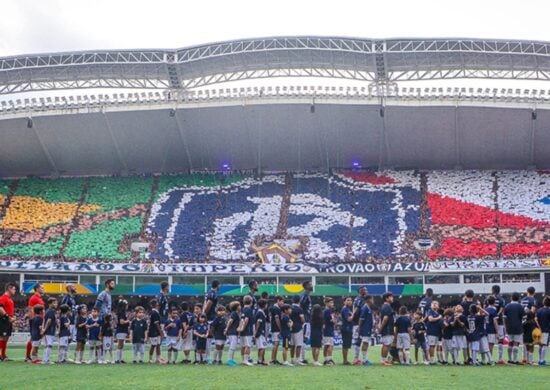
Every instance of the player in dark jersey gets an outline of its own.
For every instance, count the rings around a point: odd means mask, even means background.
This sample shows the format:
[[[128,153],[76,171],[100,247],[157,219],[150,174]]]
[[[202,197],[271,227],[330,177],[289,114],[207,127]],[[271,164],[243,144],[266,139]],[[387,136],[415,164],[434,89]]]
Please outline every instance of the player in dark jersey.
[[[240,318],[240,313],[241,309],[239,301],[235,301],[230,303],[229,307],[230,309],[230,316],[226,326],[225,333],[228,339],[229,347],[227,364],[230,366],[236,366],[237,364],[234,360],[234,355],[237,348],[238,340],[238,330],[241,319]]]
[[[526,296],[521,299],[520,303],[524,309],[525,314],[524,315],[524,320],[529,312],[535,314],[537,309],[536,306],[535,292],[535,288],[531,286],[526,290]],[[524,342],[522,345],[522,357],[523,355],[522,363],[526,365],[527,361],[528,351]]]
[[[519,345],[521,344],[523,339],[522,335],[523,335],[522,321],[525,313],[523,308],[519,301],[520,296],[519,293],[513,293],[511,302],[507,304],[504,310],[504,319],[506,331],[509,337],[508,356],[509,360],[508,361],[509,364],[518,364]]]
[[[280,324],[281,314],[281,307],[284,303],[284,298],[278,295],[275,299],[275,302],[270,309],[270,316],[272,341],[273,343],[271,360],[270,365],[279,365],[280,363],[277,359],[277,355],[279,343],[280,330],[281,322]]]
[[[303,334],[303,343],[301,349],[301,356],[300,356],[302,364],[309,364],[306,358],[307,342],[310,337],[311,329],[310,324],[312,305],[311,295],[313,288],[311,281],[303,281],[302,286],[304,290],[300,296],[300,300],[299,304],[304,315]]]
[[[382,365],[389,366],[392,364],[391,359],[388,355],[390,348],[394,340],[394,312],[391,305],[393,304],[393,294],[390,292],[385,292],[382,297],[384,303],[383,304],[380,310],[380,330],[382,347],[381,350],[381,357]]]
[[[170,309],[169,306],[168,296],[169,292],[169,284],[166,280],[160,283],[160,291],[156,298],[158,303],[158,309],[161,319],[161,325],[163,326],[168,318]]]
[[[282,346],[283,351],[282,353],[283,359],[282,366],[293,366],[288,360],[288,351],[291,333],[291,331],[293,324],[290,318],[290,314],[291,310],[291,306],[286,304],[281,307],[281,322],[280,320],[281,325],[280,329]]]
[[[539,352],[539,365],[543,366],[547,365],[545,357],[547,353],[550,333],[550,296],[546,296],[543,300],[543,307],[538,310],[536,314],[536,321],[542,333],[541,338],[541,342]]]
[[[506,364],[503,359],[504,345],[505,331],[504,329],[503,314],[506,303],[504,299],[500,294],[500,285],[492,285],[492,294],[491,296],[495,298],[494,306],[497,312],[497,318],[496,337],[495,341],[498,341],[498,357],[497,364],[502,365]],[[489,306],[487,299],[485,302],[485,309]],[[491,340],[488,341],[491,343]]]
[[[216,309],[218,302],[218,291],[222,284],[216,279],[211,282],[211,288],[206,295],[204,304],[203,308],[203,312],[207,317],[208,324],[210,324],[214,319],[216,315]],[[211,348],[212,340],[213,339],[209,338],[206,343],[206,356],[207,362],[211,362]]]
[[[217,316],[213,321],[211,325],[210,331],[214,339],[216,350],[214,356],[213,363],[221,365],[224,346],[227,338],[225,334],[225,330],[227,323],[225,316],[226,312],[225,307],[220,305],[216,310]]]
[[[80,364],[83,362],[83,358],[84,350],[87,338],[87,331],[86,327],[87,315],[87,309],[86,305],[79,305],[77,312],[77,316],[75,321],[76,333],[76,338],[77,342],[75,352],[75,364]]]
[[[252,302],[251,306],[254,314],[257,309],[257,300],[256,295],[258,291],[259,287],[258,286],[258,282],[253,279],[248,282],[249,292],[244,296],[248,296],[251,298]]]
[[[470,305],[470,312],[467,320],[468,324],[469,342],[472,353],[472,365],[477,366],[481,364],[478,361],[478,354],[481,349],[481,340],[484,335],[485,327],[485,317],[488,313],[480,306],[476,305]],[[482,353],[487,354],[489,353],[488,349],[486,353],[482,351]]]
[[[423,298],[421,299],[417,310],[420,311],[424,319],[426,318],[427,312],[431,307],[431,304],[433,300],[433,290],[430,288],[428,288]]]
[[[207,322],[207,318],[205,314],[201,314],[198,316],[198,320],[193,327],[193,333],[195,337],[196,341],[196,354],[198,357],[197,363],[202,364],[207,364],[206,355],[206,344],[208,337],[209,330],[209,326]]]
[[[368,293],[366,286],[361,286],[358,290],[358,296],[355,297],[353,301],[353,338],[354,360],[354,365],[360,365],[364,362],[359,359],[359,352],[361,348],[362,342],[361,337],[359,333],[359,320],[361,311],[365,302],[365,298]]]
[[[164,322],[164,330],[167,338],[166,342],[167,354],[167,363],[176,364],[178,356],[179,345],[180,343],[182,331],[181,326],[181,322],[178,316],[178,311],[175,307],[171,309],[168,319]]]
[[[133,364],[137,363],[139,358],[139,363],[143,363],[145,350],[143,345],[147,342],[148,334],[148,329],[147,322],[145,318],[145,309],[138,305],[135,309],[135,317],[132,321],[129,327],[130,333],[130,338],[132,342],[133,350]]]
[[[364,303],[362,308],[360,312],[358,325],[359,329],[359,336],[361,340],[362,365],[369,366],[373,364],[368,360],[368,347],[369,347],[374,327],[373,312],[372,313],[373,297],[367,294],[364,298]]]
[[[254,335],[256,346],[258,350],[258,358],[257,365],[269,365],[265,360],[265,351],[267,344],[266,333],[267,317],[265,313],[267,309],[267,301],[264,299],[260,299],[258,302],[258,309],[255,314],[254,323],[255,324],[254,331],[255,331]]]
[[[243,364],[250,366],[254,365],[253,364],[250,355],[253,342],[254,310],[253,307],[253,301],[251,296],[245,296],[243,300],[244,305],[241,311],[241,315],[240,322],[238,330],[240,338],[241,348],[241,355]]]
[[[100,313],[98,308],[94,307],[91,312],[91,317],[88,318],[86,322],[86,328],[88,332],[88,339],[90,348],[88,364],[95,362],[96,364],[100,360],[101,348],[101,343],[99,337],[101,327],[103,323],[102,319],[100,317]]]
[[[66,363],[67,361],[69,340],[71,336],[71,322],[70,318],[72,314],[68,305],[62,305],[60,306],[59,333],[58,363]]]
[[[70,333],[69,344],[67,345],[67,349],[66,353],[68,357],[69,351],[70,341],[76,341],[76,333],[75,322],[77,307],[76,298],[75,298],[77,291],[76,286],[70,283],[66,285],[66,293],[63,297],[61,301],[61,305],[67,305],[69,308],[69,315],[68,317],[70,321]]]
[[[344,300],[344,305],[341,311],[341,318],[342,320],[340,329],[342,338],[342,347],[343,365],[348,365],[352,364],[348,361],[348,353],[350,348],[352,344],[353,330],[353,317],[352,306],[353,304],[352,297],[346,297]]]
[[[123,360],[123,351],[126,338],[128,337],[130,320],[128,320],[127,316],[128,302],[125,300],[119,300],[117,304],[116,318],[115,337],[117,341],[117,357],[115,363],[119,364],[123,364],[127,363]]]
[[[47,302],[48,304],[48,308],[45,313],[42,329],[45,336],[45,341],[46,347],[44,351],[44,356],[41,364],[53,364],[53,362],[50,362],[50,358],[54,343],[57,329],[57,322],[56,313],[58,301],[54,298],[49,298]]]
[[[333,299],[329,297],[324,297],[325,308],[323,314],[324,321],[323,336],[323,349],[324,365],[334,365],[335,363],[332,357],[333,348],[334,344],[334,330],[336,321],[334,311],[334,303]]]
[[[150,344],[149,357],[149,363],[153,363],[153,353],[155,353],[155,363],[161,363],[161,346],[162,340],[164,336],[161,324],[161,316],[159,312],[159,306],[157,301],[158,300],[154,299],[150,301],[150,305],[151,309],[149,321],[149,331],[148,336]]]

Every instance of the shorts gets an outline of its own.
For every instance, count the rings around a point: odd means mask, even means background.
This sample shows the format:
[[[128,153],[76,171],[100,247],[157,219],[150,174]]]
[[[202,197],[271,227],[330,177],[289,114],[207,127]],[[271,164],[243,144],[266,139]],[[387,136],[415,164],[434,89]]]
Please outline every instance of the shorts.
[[[493,333],[488,333],[487,336],[488,343],[493,344],[497,344],[498,341],[497,334]]]
[[[303,330],[298,331],[300,332],[291,333],[291,337],[290,344],[294,346],[302,346],[304,342],[304,335]]]
[[[256,345],[258,349],[265,349],[267,346],[267,341],[265,337],[266,336],[260,336],[256,338]]]
[[[206,350],[207,339],[200,337],[196,339],[196,343],[195,348],[197,350]]]
[[[280,338],[280,332],[272,332],[271,334],[273,343],[278,343]]]
[[[415,348],[420,348],[425,351],[427,350],[427,344],[425,340],[423,341],[418,341],[418,339],[415,343]],[[454,346],[454,343],[453,344]]]
[[[310,346],[313,348],[321,348],[322,346],[322,330],[318,328],[314,329],[311,329]]]
[[[467,343],[466,336],[453,336],[452,341],[453,339],[454,348],[457,349],[466,349],[467,347]]]
[[[503,341],[505,337],[505,330],[504,325],[498,325],[498,330],[497,328],[498,335],[498,339],[499,341]]]
[[[322,338],[322,342],[323,346],[333,346],[334,344],[334,338],[331,336],[323,336]]]
[[[100,340],[89,340],[89,347],[100,347],[102,344]]]
[[[394,337],[391,335],[385,335],[380,338],[380,343],[385,346],[391,346],[391,345],[393,342]]]
[[[523,339],[523,335],[521,334],[508,334],[509,342],[514,342],[520,344],[522,343]]]
[[[546,346],[548,345],[549,341],[549,333],[547,332],[543,332],[541,338],[541,345]]]
[[[166,348],[170,350],[170,349],[177,350],[179,349],[179,341],[177,336],[168,336],[166,342]]]
[[[289,348],[290,344],[290,335],[281,335],[281,339],[282,347],[285,348]]]
[[[246,347],[251,348],[253,344],[253,337],[251,336],[241,336],[240,339],[241,347]]]
[[[373,336],[361,336],[360,339],[361,343],[366,343],[370,345],[370,344],[372,337]]]
[[[489,344],[487,336],[483,336],[480,340],[480,351],[481,353],[485,353],[490,352],[489,348]]]
[[[236,335],[228,335],[227,338],[230,350],[236,350],[238,346],[238,336]]]
[[[44,338],[46,347],[52,347],[54,344],[56,340],[56,336],[54,335],[45,335],[45,337]]]
[[[181,349],[184,351],[191,351],[189,350],[193,349],[193,336],[191,332],[189,332],[186,337],[182,338],[181,345]]]
[[[351,347],[352,343],[353,333],[351,332],[343,332],[341,333],[342,339],[342,347],[346,349],[352,348]]]
[[[226,339],[215,339],[215,345],[218,346],[224,346],[226,343]]]
[[[116,340],[126,340],[128,336],[128,334],[126,333],[117,333],[116,336]]]
[[[471,350],[474,351],[479,351],[480,349],[480,341],[472,341],[470,342]]]
[[[12,326],[10,321],[8,320],[4,320],[0,322],[0,337],[10,337],[12,333]]]
[[[33,349],[34,348],[38,348],[41,344],[41,340],[33,340],[34,341],[31,341]]]
[[[442,343],[444,351],[450,351],[454,349],[454,343],[452,339],[443,339],[443,343]]]
[[[409,333],[398,333],[397,336],[396,348],[399,349],[406,349],[406,350],[410,349],[411,342]]]
[[[111,336],[104,336],[102,341],[103,343],[102,345],[104,350],[112,350],[113,344],[113,337]]]
[[[59,338],[59,347],[68,347],[69,343],[70,336],[64,336]]]
[[[439,345],[439,336],[432,336],[428,335],[428,345],[431,347],[435,347],[438,343]]]
[[[156,346],[161,344],[161,340],[160,336],[155,336],[157,337],[151,337],[149,338],[149,342],[151,346]]]

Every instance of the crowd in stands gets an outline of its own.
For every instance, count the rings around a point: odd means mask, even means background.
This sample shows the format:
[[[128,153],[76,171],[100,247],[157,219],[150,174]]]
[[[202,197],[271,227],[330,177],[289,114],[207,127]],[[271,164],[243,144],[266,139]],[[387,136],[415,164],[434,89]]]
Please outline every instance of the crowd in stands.
[[[0,257],[15,259],[51,259],[73,261],[142,261],[129,250],[133,240],[150,243],[147,260],[157,262],[247,262],[253,254],[252,246],[259,247],[274,240],[295,240],[301,243],[296,249],[302,260],[310,262],[364,262],[377,264],[433,260],[523,258],[550,254],[550,182],[548,173],[532,171],[428,171],[374,171],[357,170],[335,172],[331,174],[302,173],[255,176],[242,173],[200,173],[154,176],[45,179],[31,178],[1,182],[0,221]],[[415,243],[419,240],[431,241],[427,248],[421,250]]]

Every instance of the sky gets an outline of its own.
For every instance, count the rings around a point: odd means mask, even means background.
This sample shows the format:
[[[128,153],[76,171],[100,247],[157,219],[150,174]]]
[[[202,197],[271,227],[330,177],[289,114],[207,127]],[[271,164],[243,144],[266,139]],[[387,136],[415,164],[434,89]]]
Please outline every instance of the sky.
[[[399,1],[394,0],[376,1],[330,1],[288,0],[258,1],[238,0],[228,1],[106,0],[2,0],[0,19],[0,56],[48,52],[106,49],[151,48],[176,48],[211,42],[243,38],[291,35],[322,35],[370,38],[419,37],[456,37],[543,40],[550,41],[550,28],[548,23],[550,1],[441,0]]]
[[[233,39],[292,35],[342,36],[364,38],[398,38],[409,37],[432,38],[436,37],[512,39],[550,41],[550,1],[441,0],[399,1],[395,0],[375,1],[335,1],[285,0],[263,1],[235,0],[231,1],[117,0],[0,0],[0,57],[25,54],[104,49],[177,48]],[[485,80],[481,86],[479,81],[464,80],[459,83],[451,82],[451,85],[493,87],[496,82]],[[550,88],[544,82],[521,82],[526,88]],[[323,83],[350,84],[342,80],[322,80]],[[304,80],[304,84],[318,83],[312,80]],[[288,83],[278,79],[275,84]],[[255,80],[256,85],[267,81]],[[0,100],[14,97],[0,96]],[[497,81],[499,86],[508,82]]]

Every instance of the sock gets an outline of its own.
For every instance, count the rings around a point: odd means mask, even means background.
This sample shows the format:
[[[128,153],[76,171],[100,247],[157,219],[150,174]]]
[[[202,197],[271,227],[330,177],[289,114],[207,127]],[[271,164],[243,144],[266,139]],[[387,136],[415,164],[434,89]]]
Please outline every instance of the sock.
[[[43,360],[46,362],[49,362],[49,360],[51,353],[51,349],[53,349],[49,346],[48,346],[45,348]]]
[[[437,349],[439,350],[437,350],[437,355],[438,361],[442,361],[444,360],[443,358],[443,354],[442,350]]]
[[[410,364],[410,352],[411,351],[407,350],[404,352],[405,358],[405,362],[406,364]]]
[[[467,349],[463,349],[463,357],[465,363],[468,359],[468,351]]]
[[[453,349],[452,352],[454,361],[457,362],[458,362],[458,349]]]
[[[499,343],[498,346],[498,360],[501,361],[503,360],[504,346],[504,345]]]
[[[368,359],[368,350],[366,351],[362,351],[362,355],[363,361],[367,361]]]
[[[79,352],[79,357],[81,363],[83,360],[84,352],[83,350]]]
[[[174,353],[174,357],[173,362],[176,362],[178,357],[178,350],[175,350]]]
[[[243,355],[243,360],[244,362],[248,362],[250,357],[249,355]]]
[[[122,359],[122,349],[117,349],[117,361],[119,361],[119,363]]]
[[[540,357],[539,355],[539,359],[540,361],[544,361],[546,360],[547,346],[543,346],[539,351]]]
[[[513,347],[511,346],[509,346],[507,350],[508,354],[508,359],[509,361],[513,361]]]
[[[94,356],[95,350],[95,348],[90,348],[89,353],[89,359],[91,362]]]
[[[512,348],[513,352],[512,350],[513,359],[511,359],[515,362],[519,361],[518,360],[519,351],[519,347],[517,346],[515,346]]]
[[[493,362],[492,355],[490,352],[487,352],[486,354],[488,362],[491,363]]]
[[[488,354],[486,353],[482,353],[481,356],[481,360],[484,365],[486,363],[486,359]]]
[[[234,358],[235,349],[230,348],[228,354],[228,360],[232,361]]]
[[[527,352],[527,361],[530,365],[533,361],[533,353],[531,352]]]
[[[403,364],[404,362],[404,354],[402,350],[401,349],[398,353],[400,363]]]
[[[307,345],[303,344],[301,350],[301,352],[300,359],[303,360],[301,361],[306,360],[306,346]]]
[[[6,348],[7,344],[6,340],[0,340],[0,356],[1,358],[5,358],[6,356]]]
[[[30,358],[30,356],[32,348],[32,342],[30,341],[29,340],[26,346],[26,358]]]
[[[136,346],[137,345],[133,345],[133,361],[137,361],[137,351],[138,353]]]
[[[356,345],[353,346],[354,352],[354,360],[358,360],[359,356],[360,346]]]
[[[473,363],[477,363],[477,357],[478,351],[474,350],[472,350],[472,359]]]
[[[58,350],[58,362],[62,362],[64,359],[63,354],[64,356],[64,351],[65,347],[60,346]]]
[[[527,360],[528,354],[527,349],[525,345],[523,345],[522,350],[522,352],[523,360]]]

